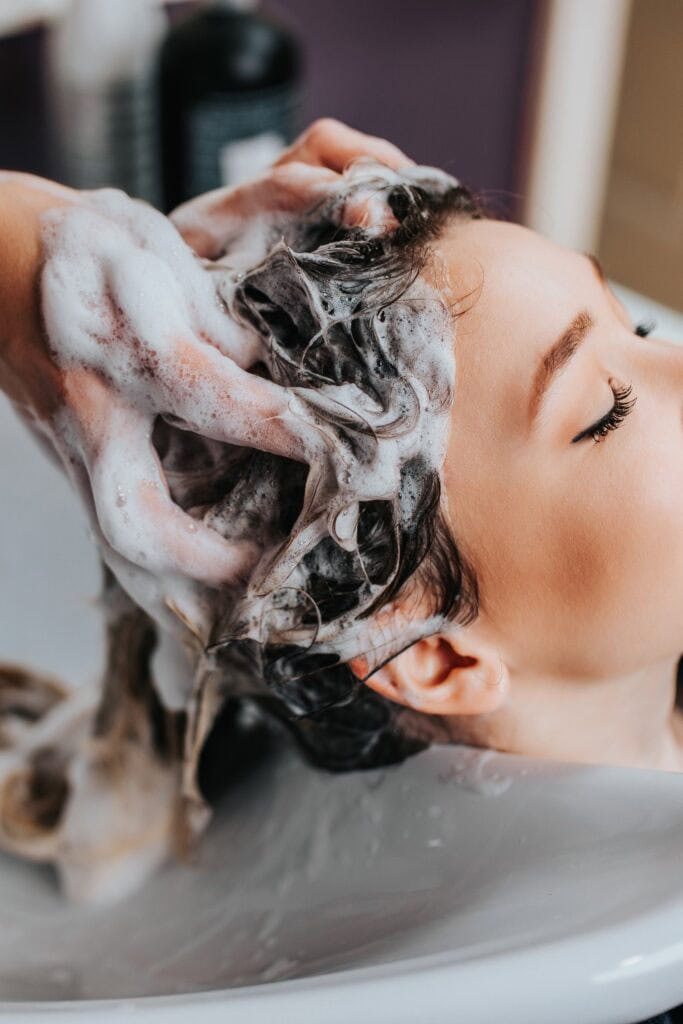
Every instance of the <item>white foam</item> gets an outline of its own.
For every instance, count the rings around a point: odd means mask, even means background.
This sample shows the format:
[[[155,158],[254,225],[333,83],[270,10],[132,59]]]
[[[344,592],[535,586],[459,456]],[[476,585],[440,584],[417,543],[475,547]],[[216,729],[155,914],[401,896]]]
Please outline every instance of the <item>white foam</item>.
[[[243,275],[276,252],[294,273],[326,332],[345,312],[343,291],[337,295],[337,307],[329,310],[295,259],[290,244],[315,216],[280,209],[245,217],[224,216],[213,228],[202,221],[212,204],[196,204],[196,229],[210,232],[221,254],[216,260],[198,259],[171,222],[151,207],[112,188],[81,193],[78,201],[43,214],[45,261],[42,279],[43,316],[53,356],[64,375],[70,400],[46,427],[69,475],[84,497],[104,559],[129,593],[162,627],[175,628],[180,620],[205,644],[212,624],[215,588],[228,589],[242,602],[243,635],[261,639],[267,596],[282,587],[299,585],[301,559],[328,533],[344,548],[353,550],[360,501],[397,500],[406,519],[420,495],[408,486],[399,494],[400,467],[418,454],[436,471],[443,464],[455,371],[451,320],[437,291],[421,277],[372,324],[380,344],[398,371],[396,386],[377,402],[354,384],[286,388],[247,371],[257,362],[269,365],[271,339],[239,315],[238,298]],[[257,448],[309,464],[305,506],[285,548],[266,537],[261,547],[206,509],[192,518],[170,502],[167,483],[150,439],[157,416],[219,442]],[[362,226],[369,236],[381,235],[397,225],[386,201],[386,186],[415,180],[447,187],[455,182],[434,169],[412,168],[399,174],[371,161],[357,161],[346,173],[342,188],[326,185],[318,194],[329,197],[325,213],[348,225]],[[352,657],[363,642],[386,657],[391,651],[386,635],[354,615],[321,629],[317,639]],[[361,459],[341,443],[335,423],[340,415],[371,430],[357,433],[363,452]],[[432,620],[411,624],[402,632],[401,645],[439,627]],[[191,203],[176,218],[186,231],[193,227]],[[314,273],[316,253],[308,258]],[[368,593],[367,605],[380,588]]]

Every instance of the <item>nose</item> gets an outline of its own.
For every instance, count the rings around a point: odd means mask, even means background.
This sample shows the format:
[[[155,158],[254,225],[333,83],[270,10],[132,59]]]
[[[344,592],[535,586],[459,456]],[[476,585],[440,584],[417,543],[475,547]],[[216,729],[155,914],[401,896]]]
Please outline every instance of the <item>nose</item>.
[[[643,338],[636,338],[637,379],[643,381],[644,387],[652,396],[658,413],[665,416],[667,410],[675,409],[680,423],[683,429],[683,340],[670,340],[649,335]]]
[[[671,383],[683,380],[683,337],[671,339],[660,337],[651,334],[641,338],[636,338],[638,352],[644,370],[653,375],[667,377],[671,377]]]

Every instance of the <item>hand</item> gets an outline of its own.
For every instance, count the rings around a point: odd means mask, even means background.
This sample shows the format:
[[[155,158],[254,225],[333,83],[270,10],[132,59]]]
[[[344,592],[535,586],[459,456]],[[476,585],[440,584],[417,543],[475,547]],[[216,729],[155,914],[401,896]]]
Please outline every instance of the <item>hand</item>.
[[[249,446],[310,462],[320,454],[298,417],[290,412],[290,394],[245,369],[255,357],[242,333],[218,304],[212,280],[163,214],[114,190],[80,194],[25,175],[0,177],[0,278],[5,311],[0,350],[0,383],[19,411],[54,449],[82,497],[104,558],[133,598],[159,620],[170,619],[169,607],[198,634],[203,628],[203,590],[247,578],[261,553],[251,541],[230,542],[174,504],[151,437],[157,417],[218,441]]]
[[[224,312],[211,277],[161,213],[114,190],[81,194],[29,175],[0,174],[0,299],[4,315],[0,352],[0,384],[18,409],[56,453],[81,495],[106,562],[135,600],[158,620],[169,617],[169,607],[198,634],[205,624],[203,590],[248,578],[261,554],[249,541],[230,542],[182,510],[172,499],[151,436],[157,417],[214,441],[254,447],[321,467],[328,456],[326,440],[293,410],[291,394],[248,370],[258,357],[259,338],[250,339]],[[239,237],[245,259],[257,262],[245,241],[245,232],[256,238],[263,222],[281,216],[294,218],[337,191],[345,164],[361,155],[396,166],[412,163],[390,144],[364,136],[334,121],[313,124],[263,178],[234,190],[217,190],[180,207],[172,216],[178,228],[200,256],[215,257],[223,251],[227,236]],[[362,223],[369,205],[366,198],[345,211],[345,223]]]
[[[316,121],[305,130],[262,177],[234,188],[218,188],[188,201],[171,212],[170,218],[186,241],[199,256],[215,261],[234,239],[241,238],[246,227],[259,215],[300,215],[334,193],[339,185],[342,173],[352,161],[363,157],[380,162],[395,170],[414,166],[414,162],[388,141],[361,133],[334,119],[325,118]],[[359,219],[364,215],[362,210],[348,215]]]

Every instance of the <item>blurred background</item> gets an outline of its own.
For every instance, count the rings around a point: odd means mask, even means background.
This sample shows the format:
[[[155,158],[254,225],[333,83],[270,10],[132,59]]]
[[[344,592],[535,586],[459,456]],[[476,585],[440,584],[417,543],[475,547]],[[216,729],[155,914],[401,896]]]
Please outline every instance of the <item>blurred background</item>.
[[[192,194],[258,173],[313,118],[332,115],[366,132],[389,138],[419,162],[441,166],[483,194],[498,213],[520,221],[567,245],[597,254],[612,279],[675,310],[683,307],[683,0],[421,0],[420,4],[382,0],[179,0],[0,0],[0,167],[32,172],[80,187],[118,186],[167,210]]]

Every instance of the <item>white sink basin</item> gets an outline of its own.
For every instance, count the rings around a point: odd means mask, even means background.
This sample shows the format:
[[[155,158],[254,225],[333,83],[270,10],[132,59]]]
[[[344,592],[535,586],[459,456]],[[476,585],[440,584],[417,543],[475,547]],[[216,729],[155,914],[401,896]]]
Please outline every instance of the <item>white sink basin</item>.
[[[169,866],[126,902],[105,910],[80,909],[64,904],[51,871],[0,854],[0,1017],[24,1022],[111,1021],[263,1024],[313,1021],[317,1024],[454,1024],[626,1024],[683,1002],[683,776],[655,772],[563,765],[454,747],[435,747],[403,764],[380,771],[334,776],[309,769],[283,746],[223,802],[194,866]],[[0,509],[0,657],[49,670],[80,686],[95,678],[100,661],[100,623],[91,601],[99,585],[96,559],[69,488],[3,407],[0,422],[4,491]]]

